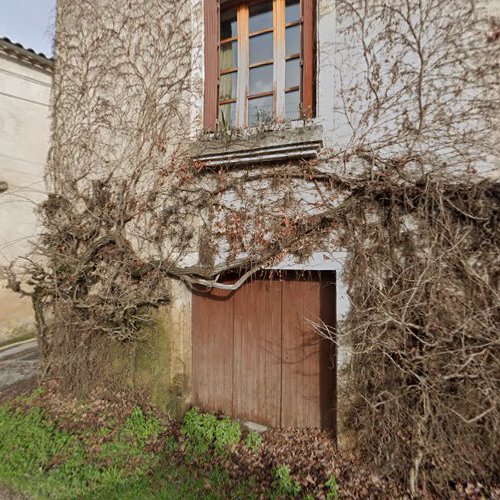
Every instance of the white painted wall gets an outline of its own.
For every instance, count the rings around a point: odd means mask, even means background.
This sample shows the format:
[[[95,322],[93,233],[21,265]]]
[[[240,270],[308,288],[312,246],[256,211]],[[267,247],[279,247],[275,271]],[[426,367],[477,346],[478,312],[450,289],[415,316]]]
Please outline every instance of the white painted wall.
[[[37,237],[39,230],[34,210],[37,204],[46,196],[44,176],[49,144],[50,125],[49,116],[49,107],[52,77],[49,71],[19,60],[0,51],[0,181],[8,184],[8,190],[0,194],[0,266],[4,266],[16,259],[29,253],[33,242]],[[21,298],[5,289],[5,283],[0,280],[0,343],[2,339],[2,334],[17,327],[31,324],[33,319],[30,300]]]
[[[317,11],[317,116],[316,120],[323,126],[324,144],[326,148],[334,148],[336,145],[334,134],[334,107],[336,76],[335,75],[335,51],[336,29],[335,0],[318,0]]]

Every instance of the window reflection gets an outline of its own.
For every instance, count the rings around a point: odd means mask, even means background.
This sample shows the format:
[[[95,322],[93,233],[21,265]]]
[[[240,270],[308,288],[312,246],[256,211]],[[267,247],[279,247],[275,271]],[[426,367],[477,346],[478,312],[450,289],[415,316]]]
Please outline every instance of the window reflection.
[[[286,22],[287,24],[293,22],[299,21],[300,19],[300,0],[286,0]]]
[[[273,90],[273,65],[271,64],[250,69],[249,88],[249,94],[253,95],[265,92],[269,92]]]
[[[220,35],[221,41],[229,38],[233,38],[238,36],[237,31],[237,17],[236,12],[232,12],[227,14],[221,18]]]
[[[285,115],[287,119],[298,119],[300,116],[300,91],[293,91],[286,93],[285,98]]]
[[[301,59],[298,58],[287,61],[286,64],[285,87],[288,88],[295,87],[300,85],[300,60]]]
[[[253,33],[265,29],[273,28],[273,6],[272,1],[261,2],[250,6],[250,14],[249,27],[250,33]]]
[[[233,68],[238,66],[238,42],[236,41],[221,44],[220,51],[220,69],[223,70]]]
[[[266,123],[270,122],[273,118],[273,96],[265,96],[267,97],[258,98],[249,100],[248,107],[248,125],[252,126],[256,125],[260,123]]]
[[[250,64],[254,64],[260,62],[273,60],[273,33],[268,33],[256,36],[250,38]]]
[[[289,56],[301,53],[300,52],[300,25],[288,27],[286,29],[286,55]]]
[[[237,77],[238,73],[236,72],[227,74],[221,75],[220,79],[219,96],[219,100],[224,100],[234,98],[236,98],[237,94]]]
[[[301,103],[303,71],[301,64],[302,35],[301,0],[263,0],[253,1],[230,2],[233,8],[223,9],[230,4],[223,2],[220,23],[220,43],[219,52],[220,66],[218,86],[219,90],[219,119],[221,126],[250,126],[271,121],[275,113],[279,111],[279,118],[298,119],[301,113]],[[274,106],[277,99],[279,103],[285,98],[285,117],[282,108],[275,110]],[[239,54],[244,54],[245,64],[240,67]],[[245,32],[245,38],[239,39],[239,32]],[[277,42],[285,46],[274,47]],[[279,32],[279,40],[274,34]]]
[[[224,128],[236,125],[236,103],[230,103],[228,104],[224,104],[219,106],[219,124]]]

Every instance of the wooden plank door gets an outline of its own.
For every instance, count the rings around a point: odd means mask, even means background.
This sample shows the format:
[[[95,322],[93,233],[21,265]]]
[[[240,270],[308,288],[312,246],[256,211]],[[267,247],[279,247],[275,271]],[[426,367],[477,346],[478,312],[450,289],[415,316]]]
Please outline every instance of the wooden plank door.
[[[334,353],[331,342],[321,339],[316,329],[322,321],[334,327],[335,299],[335,285],[321,279],[321,274],[312,273],[302,279],[291,277],[283,282],[282,299],[282,370],[281,427],[304,427],[333,428],[335,423],[334,413],[335,399],[335,370]],[[328,317],[325,317],[325,309],[329,309]]]
[[[233,363],[234,359],[233,332],[233,294],[220,290],[214,289],[206,293],[193,292],[192,303],[193,310],[192,321],[192,362],[193,396],[195,401],[206,410],[213,412],[221,412],[228,415],[232,414],[233,386]]]
[[[196,403],[206,410],[223,413],[274,427],[318,427],[332,429],[335,424],[335,354],[332,343],[321,339],[313,326],[321,321],[331,326],[335,326],[335,285],[333,273],[309,273],[302,277],[294,273],[287,273],[284,280],[256,279],[246,283],[235,294],[214,290],[209,293],[193,293],[193,335],[192,339],[193,365],[193,396]]]
[[[281,373],[281,282],[273,280],[266,279],[247,282],[234,296],[234,389],[233,414],[245,419],[274,427],[280,427]]]

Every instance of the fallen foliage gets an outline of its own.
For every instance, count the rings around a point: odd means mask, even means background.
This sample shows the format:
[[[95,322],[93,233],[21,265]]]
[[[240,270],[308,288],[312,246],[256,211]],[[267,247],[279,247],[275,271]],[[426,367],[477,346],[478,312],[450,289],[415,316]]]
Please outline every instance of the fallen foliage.
[[[246,439],[253,434],[244,430],[236,445],[234,440],[226,440],[226,447],[216,446],[215,429],[230,430],[235,424],[222,415],[203,414],[193,409],[187,423],[156,414],[151,408],[139,409],[135,401],[128,399],[126,394],[109,394],[103,388],[84,401],[61,395],[55,382],[51,382],[27,395],[10,401],[10,405],[22,413],[41,412],[57,431],[85,442],[89,460],[105,468],[120,464],[131,472],[143,469],[145,463],[156,464],[146,475],[143,483],[138,483],[133,487],[144,488],[145,498],[150,498],[156,467],[171,471],[169,477],[179,477],[171,470],[177,470],[196,480],[192,485],[193,490],[199,488],[213,498],[244,498],[276,498],[276,471],[287,471],[289,479],[300,490],[299,497],[324,499],[347,498],[402,499],[411,497],[396,481],[371,473],[357,456],[337,451],[334,438],[330,433],[314,429],[272,429],[261,434],[258,446],[249,448],[248,443],[257,439]],[[446,497],[460,499],[500,499],[500,489],[494,485],[484,485],[459,481],[450,486]],[[64,466],[67,457],[63,454],[52,457],[50,468]],[[167,480],[163,475],[156,487],[164,487]],[[197,453],[193,453],[193,442],[198,445]],[[439,498],[430,493],[422,498]]]

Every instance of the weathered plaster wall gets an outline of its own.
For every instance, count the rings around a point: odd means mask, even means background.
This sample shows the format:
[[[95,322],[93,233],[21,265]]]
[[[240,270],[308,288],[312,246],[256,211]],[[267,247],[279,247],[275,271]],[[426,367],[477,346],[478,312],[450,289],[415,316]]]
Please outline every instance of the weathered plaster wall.
[[[493,16],[500,16],[500,2],[497,0],[486,0],[486,4],[488,11],[489,14]]]
[[[168,308],[163,308],[160,312],[165,331],[169,334],[170,345],[169,368],[169,404],[171,411],[182,412],[190,401],[191,367],[191,292],[181,283],[173,281],[171,285],[172,301]]]
[[[172,303],[153,313],[154,321],[153,325],[144,332],[140,340],[134,343],[116,343],[112,351],[113,364],[111,377],[122,374],[126,382],[136,393],[144,396],[156,406],[174,416],[179,416],[183,413],[190,402],[191,356],[191,294],[181,283],[171,282]]]
[[[486,3],[488,14],[500,20],[500,0],[486,0]],[[500,179],[500,156],[498,156],[495,163],[495,169],[491,174],[497,178],[495,179]],[[497,144],[500,144],[500,116],[497,116],[497,121],[496,130],[493,131]]]
[[[130,2],[117,2],[113,0],[91,0],[82,3],[71,0],[59,0],[57,19],[57,67],[54,80],[54,141],[49,172],[49,185],[54,192],[63,196],[75,207],[74,217],[88,217],[89,210],[94,217],[96,233],[109,231],[109,226],[100,223],[107,217],[119,226],[117,211],[88,203],[100,183],[142,203],[158,206],[157,219],[167,210],[171,184],[176,180],[170,169],[172,161],[180,156],[176,147],[182,148],[197,117],[192,116],[192,86],[197,85],[190,66],[196,59],[196,48],[190,49],[198,40],[190,7],[191,0],[134,0]],[[137,390],[147,392],[154,402],[163,408],[182,409],[188,393],[191,359],[190,294],[184,285],[170,281],[165,286],[169,293],[170,303],[155,313],[155,331],[146,333],[144,341],[117,344],[117,357],[126,363],[127,382]],[[183,259],[176,255],[177,249],[170,239],[177,237],[170,220],[161,236],[152,233],[150,214],[135,216],[123,231],[139,260]],[[160,189],[158,185],[159,172],[165,172]],[[149,194],[156,192],[159,199],[150,200]],[[117,368],[122,370],[123,366],[116,358]]]
[[[318,40],[317,41],[317,120],[323,126],[325,147],[332,148],[336,147],[334,115],[334,101],[336,80],[335,75],[335,50],[336,28],[335,0],[318,0],[317,25]]]
[[[34,211],[37,205],[45,196],[44,176],[49,144],[50,127],[49,108],[51,85],[51,73],[47,71],[19,61],[0,52],[0,180],[7,183],[8,189],[0,195],[0,265],[6,265],[29,252],[39,230]],[[30,299],[20,299],[18,295],[6,290],[4,282],[0,282],[0,340],[8,332],[16,328],[19,332],[29,327],[33,320]]]

